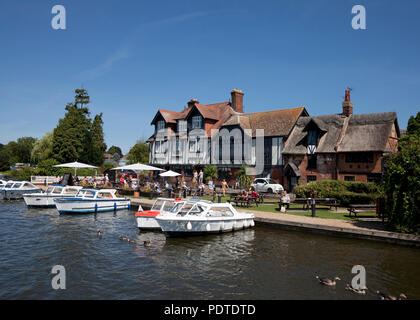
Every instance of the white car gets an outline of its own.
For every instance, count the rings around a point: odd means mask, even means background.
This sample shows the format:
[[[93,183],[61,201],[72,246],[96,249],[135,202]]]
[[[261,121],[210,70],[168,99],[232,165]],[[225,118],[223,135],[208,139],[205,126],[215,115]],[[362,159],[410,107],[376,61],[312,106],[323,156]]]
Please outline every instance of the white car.
[[[284,189],[282,185],[277,183],[273,180],[269,178],[256,178],[251,186],[255,189],[256,192],[277,193],[282,192]]]

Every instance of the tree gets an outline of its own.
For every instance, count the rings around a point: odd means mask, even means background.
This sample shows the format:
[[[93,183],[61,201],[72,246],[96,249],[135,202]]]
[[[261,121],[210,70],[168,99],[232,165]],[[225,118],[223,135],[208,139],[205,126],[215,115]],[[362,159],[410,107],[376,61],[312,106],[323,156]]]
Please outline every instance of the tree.
[[[251,176],[247,175],[247,170],[246,166],[242,166],[238,174],[238,177],[239,183],[242,188],[246,188],[248,190],[251,184],[252,184],[252,180]]]
[[[103,127],[102,113],[95,116],[91,129],[91,156],[90,163],[97,166],[101,166],[104,161],[104,153],[106,149],[106,145],[104,141],[104,135],[102,125]]]
[[[38,163],[41,161],[46,160],[51,158],[53,154],[53,132],[47,132],[40,140],[36,141],[31,152],[31,162],[34,163]]]
[[[416,118],[411,117],[407,128],[407,134],[399,140],[399,152],[391,155],[386,161],[384,178],[385,182],[384,186],[385,194],[385,206],[389,224],[393,229],[404,232],[409,232],[420,233],[420,132],[420,118],[419,113]]]
[[[18,163],[31,163],[31,153],[35,143],[37,140],[32,137],[21,137],[23,138],[18,138],[16,142],[12,141],[2,148],[6,154],[8,158],[8,162],[11,164]],[[4,159],[7,157],[3,155]]]
[[[91,122],[89,118],[89,112],[88,108],[78,108],[74,103],[69,103],[66,107],[67,112],[64,118],[59,120],[57,127],[53,130],[53,154],[55,159],[60,163],[78,161],[85,162],[89,162],[90,137],[90,130]]]
[[[120,158],[124,156],[123,155],[121,148],[118,147],[113,145],[114,146],[112,146],[108,149],[107,153],[113,155],[118,154]]]
[[[136,144],[131,148],[127,156],[129,163],[138,163],[136,162],[143,163],[148,163],[149,161],[149,147],[147,143],[143,140],[138,140]]]
[[[209,164],[207,165],[206,165],[203,171],[204,176],[206,180],[211,179],[217,179],[218,177],[218,170],[216,166]]]
[[[1,147],[0,150],[0,171],[5,171],[10,169],[9,155],[5,147]]]

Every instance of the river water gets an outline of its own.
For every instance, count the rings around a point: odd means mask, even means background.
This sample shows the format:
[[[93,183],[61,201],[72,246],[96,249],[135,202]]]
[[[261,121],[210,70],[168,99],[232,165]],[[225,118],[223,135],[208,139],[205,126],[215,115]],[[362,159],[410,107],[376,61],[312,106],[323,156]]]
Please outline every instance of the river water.
[[[252,229],[227,234],[188,238],[165,238],[164,234],[151,232],[139,233],[136,225],[133,211],[122,211],[107,213],[80,215],[59,215],[55,209],[27,209],[23,201],[11,202],[0,202],[0,299],[377,299],[377,295],[372,292],[362,296],[346,291],[343,287],[352,280],[351,268],[355,265],[363,265],[366,269],[367,286],[373,291],[379,290],[394,294],[405,293],[409,299],[420,299],[420,249],[369,241],[351,239],[258,226]],[[66,271],[66,290],[53,290],[51,284],[52,277],[51,270],[54,265],[63,265]],[[329,277],[338,276],[343,279],[335,288],[320,285],[313,276],[318,275]],[[134,244],[118,239],[122,235],[135,240]],[[151,247],[142,246],[145,240],[151,240]],[[98,228],[104,233],[100,238],[97,234]]]

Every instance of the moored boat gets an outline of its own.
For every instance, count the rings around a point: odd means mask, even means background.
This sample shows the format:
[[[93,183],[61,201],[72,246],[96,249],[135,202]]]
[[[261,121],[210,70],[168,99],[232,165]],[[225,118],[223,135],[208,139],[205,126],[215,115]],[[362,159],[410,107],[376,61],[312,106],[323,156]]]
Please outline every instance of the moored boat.
[[[199,201],[185,206],[175,215],[168,213],[162,213],[156,217],[156,219],[164,233],[169,236],[185,236],[215,233],[229,232],[255,226],[254,219],[254,215],[251,213],[238,212],[230,203],[213,203],[209,201]]]
[[[60,198],[66,198],[75,197],[78,192],[83,187],[75,186],[52,185],[47,188],[45,192],[41,193],[37,193],[25,194],[23,196],[25,202],[28,207],[55,207],[56,205],[53,199]]]
[[[91,213],[113,211],[130,208],[130,199],[117,197],[115,189],[102,189],[98,190],[92,189],[81,189],[75,197],[65,198],[57,198],[54,200],[58,211],[60,214],[65,213]]]
[[[178,198],[175,199],[171,198],[158,198],[154,203],[150,210],[143,210],[139,207],[139,211],[135,214],[137,225],[140,230],[159,230],[161,229],[157,221],[156,222],[156,217],[161,213],[166,213],[171,212],[175,205],[183,203],[182,199]]]
[[[31,183],[26,181],[8,181],[0,190],[0,200],[4,199],[11,200],[21,199],[23,198],[23,194],[36,193],[41,192],[41,188],[37,187]]]

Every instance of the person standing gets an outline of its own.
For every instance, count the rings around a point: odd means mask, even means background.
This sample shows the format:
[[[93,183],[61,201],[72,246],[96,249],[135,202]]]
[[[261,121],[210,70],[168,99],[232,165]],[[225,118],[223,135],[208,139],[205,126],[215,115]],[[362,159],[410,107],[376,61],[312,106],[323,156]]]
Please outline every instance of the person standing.
[[[199,184],[201,185],[203,183],[203,179],[204,175],[202,170],[200,170],[199,177]]]
[[[210,195],[213,195],[214,187],[214,185],[212,179],[210,178],[208,182],[208,184]]]
[[[230,188],[229,187],[225,179],[223,179],[222,184],[222,192],[224,197],[226,194],[226,188]]]

